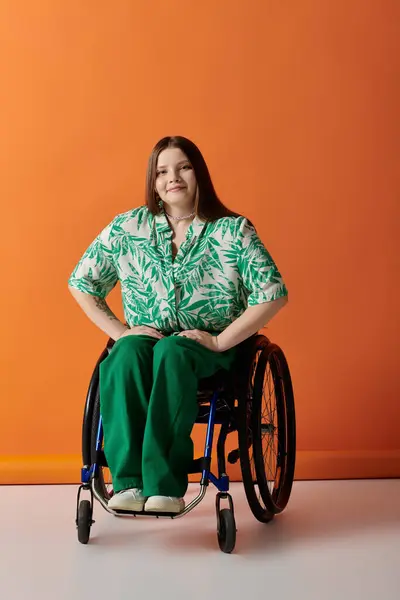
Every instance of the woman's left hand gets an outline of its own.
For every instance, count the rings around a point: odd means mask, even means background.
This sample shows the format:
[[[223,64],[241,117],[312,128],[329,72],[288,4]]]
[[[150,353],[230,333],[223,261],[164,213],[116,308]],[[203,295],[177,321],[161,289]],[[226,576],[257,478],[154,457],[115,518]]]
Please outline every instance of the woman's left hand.
[[[221,352],[221,350],[219,349],[217,336],[210,335],[210,333],[195,329],[193,330],[186,330],[179,333],[179,336],[186,337],[194,340],[211,350],[217,352]]]

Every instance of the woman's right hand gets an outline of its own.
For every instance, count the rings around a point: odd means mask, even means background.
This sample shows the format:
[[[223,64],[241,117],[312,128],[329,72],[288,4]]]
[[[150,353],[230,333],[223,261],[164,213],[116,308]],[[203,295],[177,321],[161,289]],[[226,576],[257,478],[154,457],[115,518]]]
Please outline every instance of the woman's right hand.
[[[151,327],[147,326],[133,326],[125,331],[116,341],[120,340],[121,338],[126,337],[130,335],[147,335],[153,337],[157,339],[161,339],[165,337],[161,332]]]

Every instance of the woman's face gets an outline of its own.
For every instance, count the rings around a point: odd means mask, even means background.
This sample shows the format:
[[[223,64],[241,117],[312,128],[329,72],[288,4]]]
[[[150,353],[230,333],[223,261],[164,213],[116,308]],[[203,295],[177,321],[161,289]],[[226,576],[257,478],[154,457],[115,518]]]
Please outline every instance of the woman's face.
[[[167,148],[159,154],[157,165],[156,190],[161,199],[170,206],[185,207],[193,207],[197,189],[197,182],[193,168],[187,157],[180,148]]]

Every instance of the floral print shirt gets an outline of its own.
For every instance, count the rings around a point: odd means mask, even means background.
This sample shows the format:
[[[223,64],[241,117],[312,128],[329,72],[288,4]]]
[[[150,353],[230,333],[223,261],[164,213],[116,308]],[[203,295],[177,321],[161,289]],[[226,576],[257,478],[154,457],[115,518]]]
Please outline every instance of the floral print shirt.
[[[174,259],[172,253],[172,232],[161,204],[162,213],[155,216],[144,205],[118,215],[99,234],[89,246],[75,267],[68,281],[69,285],[83,292],[104,299],[120,281],[125,320],[129,326],[146,325],[161,331],[165,335],[176,335],[182,330],[195,329],[211,332],[221,332],[250,306],[271,301],[287,295],[287,289],[273,260],[252,226],[245,217],[224,217],[212,222],[207,222],[196,216],[188,228],[185,241],[181,244]]]

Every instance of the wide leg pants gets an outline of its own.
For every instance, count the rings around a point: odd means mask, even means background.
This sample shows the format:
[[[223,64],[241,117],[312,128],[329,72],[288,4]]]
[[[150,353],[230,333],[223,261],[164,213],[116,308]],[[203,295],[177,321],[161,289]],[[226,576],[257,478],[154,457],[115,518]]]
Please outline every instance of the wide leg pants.
[[[197,392],[199,379],[211,376],[221,368],[230,369],[236,354],[236,348],[220,353],[208,349],[196,341],[180,336],[165,337],[160,340],[147,335],[130,335],[122,338],[116,342],[109,355],[100,365],[100,408],[103,421],[104,449],[113,480],[114,491],[137,487],[142,489],[145,496],[159,495],[177,497],[183,497],[188,487],[188,474],[193,456],[193,443],[191,439],[191,432],[198,413]]]

